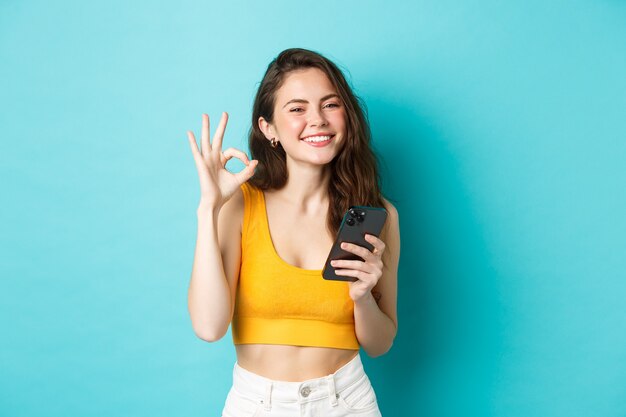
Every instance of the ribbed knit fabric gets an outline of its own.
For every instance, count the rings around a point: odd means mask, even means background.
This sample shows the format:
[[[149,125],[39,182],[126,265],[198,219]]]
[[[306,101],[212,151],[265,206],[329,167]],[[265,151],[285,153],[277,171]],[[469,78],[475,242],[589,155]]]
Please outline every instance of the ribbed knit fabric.
[[[349,295],[349,283],[341,281],[329,281],[322,278],[322,270],[309,270],[296,267],[280,258],[273,245],[270,234],[263,191],[245,182],[241,187],[245,203],[242,237],[242,258],[232,328],[234,344],[274,344],[359,349],[354,327],[353,302]]]

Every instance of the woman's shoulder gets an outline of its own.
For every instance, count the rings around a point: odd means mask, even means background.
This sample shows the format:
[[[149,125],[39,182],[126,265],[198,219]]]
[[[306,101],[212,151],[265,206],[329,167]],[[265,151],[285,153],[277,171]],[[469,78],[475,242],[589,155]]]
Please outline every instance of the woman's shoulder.
[[[224,206],[225,209],[228,204],[228,210],[234,213],[243,220],[244,212],[248,212],[261,205],[264,198],[263,195],[263,191],[248,180],[240,185],[233,195]]]
[[[262,192],[260,188],[256,186],[250,181],[246,181],[240,185],[238,192],[243,196],[247,197],[250,196],[257,195]]]
[[[235,225],[239,225],[240,229],[243,225],[243,221],[245,205],[244,191],[245,187],[243,184],[237,188],[233,194],[223,206],[220,210],[219,220],[221,227],[224,227],[232,231]]]
[[[396,208],[390,201],[383,197],[382,197],[385,208],[387,210],[388,216],[382,231],[381,238],[384,240],[389,240],[390,237],[397,239],[399,235],[399,216],[398,212]]]
[[[397,219],[398,217],[398,212],[395,206],[388,200],[384,197],[382,197],[383,202],[386,210],[387,210],[389,217]]]

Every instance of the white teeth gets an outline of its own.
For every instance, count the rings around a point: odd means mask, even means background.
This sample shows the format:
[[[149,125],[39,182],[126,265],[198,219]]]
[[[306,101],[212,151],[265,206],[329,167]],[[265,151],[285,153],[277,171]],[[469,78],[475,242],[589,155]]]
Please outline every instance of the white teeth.
[[[306,142],[321,142],[329,140],[332,137],[330,136],[313,136],[315,137],[310,137],[303,139]]]

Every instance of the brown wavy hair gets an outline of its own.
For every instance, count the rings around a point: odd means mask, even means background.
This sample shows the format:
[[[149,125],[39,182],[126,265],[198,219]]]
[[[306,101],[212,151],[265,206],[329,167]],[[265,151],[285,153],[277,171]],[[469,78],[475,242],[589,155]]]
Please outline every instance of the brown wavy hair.
[[[263,117],[268,123],[272,123],[274,112],[276,93],[290,72],[301,69],[318,68],[326,74],[342,100],[346,113],[346,136],[344,145],[336,157],[327,165],[331,172],[328,188],[329,202],[329,211],[327,217],[327,227],[333,236],[337,233],[344,214],[350,206],[360,205],[365,206],[384,207],[377,158],[371,147],[371,133],[367,117],[367,109],[364,102],[354,94],[339,68],[327,58],[314,51],[298,48],[291,48],[281,52],[269,65],[258,89],[253,106],[252,117],[252,127],[249,133],[249,147],[252,159],[257,159],[259,162],[250,183],[261,190],[280,189],[286,184],[288,176],[285,151],[280,143],[274,149],[258,126],[258,117]]]

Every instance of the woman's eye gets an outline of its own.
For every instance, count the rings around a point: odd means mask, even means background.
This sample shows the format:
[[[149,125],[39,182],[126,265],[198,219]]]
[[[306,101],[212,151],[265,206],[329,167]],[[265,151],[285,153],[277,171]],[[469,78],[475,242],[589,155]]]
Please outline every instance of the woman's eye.
[[[290,109],[290,112],[294,112],[299,113],[304,111],[304,109],[302,108],[294,108]],[[329,103],[324,106],[325,107],[340,107],[338,104],[334,103]]]

